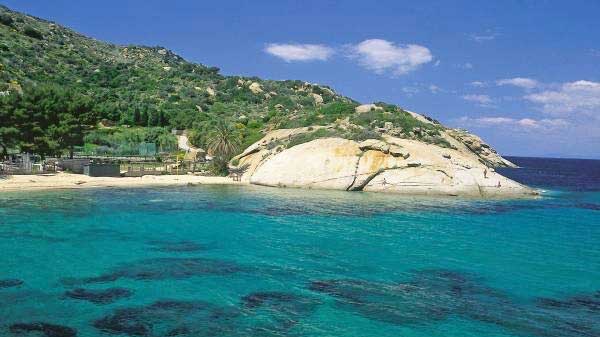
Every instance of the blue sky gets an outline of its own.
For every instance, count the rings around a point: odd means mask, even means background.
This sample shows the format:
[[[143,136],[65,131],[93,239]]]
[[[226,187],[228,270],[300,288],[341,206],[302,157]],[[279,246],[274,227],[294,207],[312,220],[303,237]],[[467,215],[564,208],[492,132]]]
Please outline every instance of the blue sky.
[[[223,74],[252,75],[272,79],[298,79],[330,85],[339,92],[362,102],[385,101],[397,104],[409,110],[427,114],[450,126],[466,128],[478,134],[505,155],[600,158],[600,1],[376,1],[179,1],[134,0],[130,1],[0,0],[10,8],[55,21],[94,38],[120,44],[162,45],[191,61],[220,67]]]

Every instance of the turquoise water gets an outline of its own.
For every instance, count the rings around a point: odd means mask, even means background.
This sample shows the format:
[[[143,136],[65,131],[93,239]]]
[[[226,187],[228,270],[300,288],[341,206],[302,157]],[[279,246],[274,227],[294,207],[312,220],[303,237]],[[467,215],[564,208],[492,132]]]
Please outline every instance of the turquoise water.
[[[501,201],[411,198],[377,194],[221,186],[209,186],[123,190],[92,190],[0,194],[0,336],[446,336],[600,336],[600,189],[572,189],[555,185],[539,200]]]

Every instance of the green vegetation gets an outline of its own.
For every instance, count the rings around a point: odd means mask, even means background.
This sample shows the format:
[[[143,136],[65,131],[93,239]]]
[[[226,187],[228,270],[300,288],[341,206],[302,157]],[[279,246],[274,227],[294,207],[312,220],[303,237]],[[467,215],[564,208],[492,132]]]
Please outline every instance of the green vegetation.
[[[312,131],[295,135],[286,142],[280,142],[276,145],[283,145],[288,148],[301,144],[309,142],[316,139],[322,138],[335,137],[353,140],[359,142],[369,139],[381,139],[381,134],[372,131],[368,129],[354,126],[345,128],[338,127],[332,128],[322,128]]]
[[[8,26],[12,26],[14,21],[10,15],[2,13],[1,15],[0,13],[0,24],[2,24]]]
[[[209,152],[213,154],[212,171],[223,175],[227,173],[228,162],[230,161],[232,157],[240,151],[239,144],[240,146],[240,136],[239,132],[224,122],[219,122],[209,136],[208,146]]]
[[[96,124],[97,114],[89,97],[73,91],[51,86],[27,87],[22,94],[11,94],[0,96],[0,146],[1,154],[5,156],[9,148],[18,148],[24,152],[34,153],[42,156],[55,155],[60,155],[67,151],[72,157],[75,146],[83,145],[84,134]]]
[[[23,31],[24,34],[32,38],[41,40],[43,39],[43,35],[38,31],[34,28],[30,26],[26,26]]]
[[[354,114],[349,120],[354,124],[359,125],[369,129],[386,129],[386,124],[391,125],[394,130],[392,130],[394,136],[405,138],[414,139],[448,148],[453,147],[441,136],[441,132],[445,129],[442,125],[434,121],[434,123],[426,123],[415,118],[409,113],[393,105],[378,103],[382,109],[372,110],[367,112]]]
[[[286,144],[288,148],[305,143],[309,142],[316,139],[321,138],[334,137],[339,134],[334,130],[328,129],[318,129],[318,130],[310,132],[297,135],[291,138]]]
[[[78,148],[87,153],[134,154],[141,143],[154,143],[159,150],[172,151],[176,148],[175,139],[169,132],[172,128],[186,129],[193,145],[207,149],[215,146],[215,138],[223,138],[225,130],[238,151],[257,141],[272,129],[312,126],[329,126],[343,120],[361,127],[334,129],[335,135],[351,139],[378,138],[377,128],[385,128],[388,122],[398,131],[397,136],[417,139],[446,146],[439,133],[443,126],[421,122],[393,104],[377,103],[383,110],[355,113],[357,102],[337,94],[328,87],[294,80],[280,81],[264,80],[254,77],[222,76],[217,68],[189,62],[163,47],[119,46],[91,39],[54,23],[15,12],[0,6],[0,136],[0,149],[4,154],[9,149],[32,151],[42,155],[64,155]],[[231,148],[218,156],[217,161],[231,158]],[[320,130],[307,137],[329,136]],[[218,163],[217,171],[223,170],[224,164]],[[104,127],[94,129],[101,120]]]
[[[84,141],[85,145],[81,152],[88,154],[126,156],[140,154],[140,146],[147,144],[151,144],[156,145],[156,149],[158,153],[172,152],[177,150],[177,140],[168,128],[160,127],[135,127],[131,128],[117,127],[112,128],[103,128],[94,130],[90,132],[85,136]]]

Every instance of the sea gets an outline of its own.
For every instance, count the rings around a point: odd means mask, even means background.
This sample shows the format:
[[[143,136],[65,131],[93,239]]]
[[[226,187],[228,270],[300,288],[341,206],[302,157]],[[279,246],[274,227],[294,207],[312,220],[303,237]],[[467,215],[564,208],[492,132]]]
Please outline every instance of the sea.
[[[375,193],[286,189],[245,186],[195,186],[160,188],[67,190],[40,192],[0,193],[0,336],[333,336],[380,337],[483,336],[600,337],[600,160],[509,158],[522,168],[501,170],[502,174],[542,191],[540,198],[515,200],[483,200],[448,197],[437,198],[409,197]]]

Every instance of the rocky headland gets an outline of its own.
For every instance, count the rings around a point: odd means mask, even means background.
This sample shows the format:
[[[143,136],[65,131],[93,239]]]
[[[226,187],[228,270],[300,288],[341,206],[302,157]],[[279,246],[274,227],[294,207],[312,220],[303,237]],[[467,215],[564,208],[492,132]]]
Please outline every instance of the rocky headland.
[[[416,195],[440,195],[478,197],[524,197],[536,195],[536,191],[494,172],[496,167],[517,167],[505,159],[478,137],[463,130],[444,128],[438,135],[445,141],[443,146],[414,139],[401,138],[394,135],[393,126],[379,129],[376,137],[362,140],[344,138],[344,130],[360,128],[346,121],[342,121],[326,126],[274,130],[232,160],[232,165],[243,172],[241,180],[247,183],[266,186],[383,192]],[[377,108],[371,105],[356,107],[357,113]],[[409,112],[416,118],[427,123],[435,123],[418,114]]]

